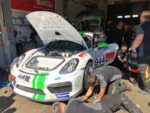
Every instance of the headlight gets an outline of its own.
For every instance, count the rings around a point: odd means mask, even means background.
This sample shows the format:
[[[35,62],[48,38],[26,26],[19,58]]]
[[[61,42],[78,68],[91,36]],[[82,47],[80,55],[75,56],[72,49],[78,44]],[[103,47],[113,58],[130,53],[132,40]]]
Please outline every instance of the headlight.
[[[72,72],[75,71],[76,68],[78,64],[79,60],[77,59],[73,59],[71,60],[61,69],[60,74],[67,74]]]
[[[18,59],[16,63],[16,67],[18,67],[21,63],[23,60],[25,56],[25,54],[21,55]]]

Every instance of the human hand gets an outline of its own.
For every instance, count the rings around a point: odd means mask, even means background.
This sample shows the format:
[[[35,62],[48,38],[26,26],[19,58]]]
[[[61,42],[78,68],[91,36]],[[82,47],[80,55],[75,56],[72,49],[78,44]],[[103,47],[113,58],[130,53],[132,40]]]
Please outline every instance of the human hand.
[[[94,87],[91,87],[91,85],[88,89],[88,90],[84,96],[83,94],[83,99],[86,100],[92,95]]]
[[[127,61],[129,59],[137,59],[137,54],[136,50],[129,49],[127,53],[126,57]]]
[[[93,104],[99,103],[100,101],[101,100],[97,99],[93,101]]]

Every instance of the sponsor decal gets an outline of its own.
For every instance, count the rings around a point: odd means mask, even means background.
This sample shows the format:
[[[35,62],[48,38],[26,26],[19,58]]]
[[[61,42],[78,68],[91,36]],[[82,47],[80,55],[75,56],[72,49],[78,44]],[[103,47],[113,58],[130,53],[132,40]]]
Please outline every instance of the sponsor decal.
[[[109,52],[111,53],[107,53],[106,56],[106,62],[108,62],[114,59],[115,53],[116,52]]]
[[[50,94],[50,99],[54,99],[55,97],[55,95],[54,94]]]
[[[54,12],[55,10],[55,0],[11,0],[11,8],[14,9],[28,11],[39,11],[37,10],[41,11],[41,10]]]
[[[53,79],[55,80],[58,81],[56,80],[61,80],[61,77],[57,77]]]
[[[31,81],[30,80],[30,76],[19,74],[17,78],[18,78],[27,82]]]
[[[103,49],[98,49],[100,50],[94,51],[92,56],[97,57],[101,57],[99,56],[103,55]]]
[[[80,53],[79,56],[79,57],[83,57],[88,53],[84,51]]]
[[[77,77],[76,81],[75,82],[75,86],[77,87],[81,87],[82,83],[82,81],[81,77]]]
[[[12,81],[11,85],[12,89],[14,89],[16,85],[16,82],[14,81]]]
[[[69,93],[60,93],[56,94],[56,96],[58,99],[65,98],[69,98],[70,97]]]
[[[37,0],[37,5],[49,8],[53,8],[53,3],[52,5],[51,1],[47,0],[43,1],[45,0]]]

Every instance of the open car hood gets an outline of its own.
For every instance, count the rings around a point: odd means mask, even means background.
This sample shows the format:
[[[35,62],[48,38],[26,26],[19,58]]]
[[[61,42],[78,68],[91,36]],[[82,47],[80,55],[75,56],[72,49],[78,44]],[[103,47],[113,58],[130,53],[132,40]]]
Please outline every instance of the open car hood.
[[[37,32],[43,42],[44,45],[46,45],[52,41],[59,40],[66,40],[70,41],[75,42],[82,45],[87,48],[87,46],[85,42],[81,36],[75,28],[62,17],[59,15],[51,12],[41,11],[37,11],[35,12],[29,13],[26,17],[27,19]]]

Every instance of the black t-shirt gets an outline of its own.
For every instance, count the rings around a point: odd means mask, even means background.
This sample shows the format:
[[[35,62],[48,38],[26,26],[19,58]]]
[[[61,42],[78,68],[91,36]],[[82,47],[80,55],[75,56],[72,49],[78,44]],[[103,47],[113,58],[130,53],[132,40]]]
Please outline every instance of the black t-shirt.
[[[105,88],[108,86],[106,85],[114,81],[122,78],[122,74],[121,70],[113,66],[102,66],[100,67],[95,69],[94,72],[94,73],[97,77],[101,87]]]

